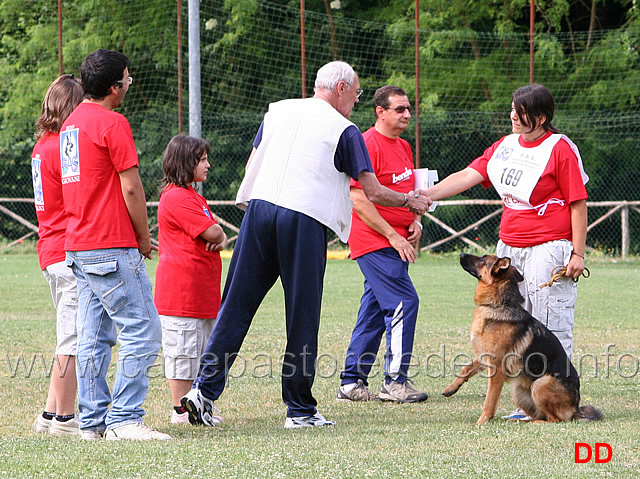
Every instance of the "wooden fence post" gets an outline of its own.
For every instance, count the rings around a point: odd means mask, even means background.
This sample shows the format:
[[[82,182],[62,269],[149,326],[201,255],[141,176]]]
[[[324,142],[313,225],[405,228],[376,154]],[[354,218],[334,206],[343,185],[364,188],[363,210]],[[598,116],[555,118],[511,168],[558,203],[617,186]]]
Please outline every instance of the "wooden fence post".
[[[629,207],[627,204],[623,204],[621,211],[621,256],[623,259],[627,257],[629,253],[630,238],[629,225]]]

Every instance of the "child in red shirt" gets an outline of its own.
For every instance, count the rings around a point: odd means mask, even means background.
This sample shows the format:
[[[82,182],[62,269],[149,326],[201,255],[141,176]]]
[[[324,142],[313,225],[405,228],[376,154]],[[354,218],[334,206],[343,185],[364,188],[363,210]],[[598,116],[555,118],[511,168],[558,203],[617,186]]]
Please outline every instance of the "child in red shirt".
[[[32,170],[36,211],[39,227],[37,249],[40,266],[48,282],[56,311],[57,341],[56,351],[57,361],[52,372],[45,410],[36,419],[33,428],[36,433],[79,435],[79,422],[75,415],[75,403],[77,387],[75,361],[77,350],[76,320],[78,303],[76,278],[65,262],[65,233],[68,221],[62,198],[61,169],[59,130],[65,120],[83,99],[83,89],[79,80],[72,75],[61,75],[49,86],[42,105],[42,112],[37,122],[36,144],[33,149],[32,160]]]
[[[157,268],[154,301],[162,322],[162,341],[166,376],[168,380],[174,408],[171,423],[188,423],[188,415],[181,407],[180,400],[191,388],[192,383],[198,373],[198,365],[214,325],[220,304],[221,263],[220,252],[227,244],[226,234],[213,217],[205,199],[194,190],[192,183],[206,180],[210,164],[208,160],[209,144],[200,138],[178,135],[170,140],[163,157],[164,185],[160,198],[158,210],[159,238],[159,263]]]

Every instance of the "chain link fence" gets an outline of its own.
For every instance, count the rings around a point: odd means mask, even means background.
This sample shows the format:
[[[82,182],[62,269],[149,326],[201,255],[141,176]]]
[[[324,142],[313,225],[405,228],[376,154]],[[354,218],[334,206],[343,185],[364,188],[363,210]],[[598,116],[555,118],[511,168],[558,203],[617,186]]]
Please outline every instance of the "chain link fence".
[[[613,255],[640,254],[640,168],[638,128],[640,121],[636,88],[639,71],[640,32],[630,28],[612,31],[536,35],[536,82],[546,84],[556,96],[557,112],[554,124],[578,145],[589,177],[589,247]],[[233,238],[243,214],[232,205],[260,122],[270,102],[302,95],[300,10],[266,1],[228,2],[201,1],[202,136],[210,142],[213,163],[203,193]],[[529,35],[453,31],[449,32],[420,31],[420,114],[403,136],[414,148],[419,133],[420,166],[438,170],[440,178],[463,168],[501,136],[510,133],[509,115],[511,91],[529,82]],[[83,57],[99,47],[123,51],[131,60],[130,71],[135,80],[121,109],[133,128],[140,161],[140,171],[149,203],[150,223],[155,224],[163,150],[171,137],[179,132],[179,111],[187,122],[187,99],[188,67],[186,32],[181,39],[181,72],[178,68],[177,5],[161,0],[122,2],[116,16],[67,8],[63,17],[63,71],[78,74]],[[0,235],[7,244],[32,234],[36,222],[32,199],[30,161],[34,129],[44,92],[58,72],[57,13],[50,1],[26,0],[20,4],[25,11],[38,6],[40,32],[24,33],[0,68],[7,81],[0,104],[5,119],[0,130]],[[312,95],[316,70],[336,57],[354,65],[365,91],[351,118],[363,131],[373,125],[372,95],[376,88],[390,83],[404,87],[415,102],[414,31],[409,21],[383,24],[350,19],[342,15],[305,12],[306,96]],[[470,242],[492,250],[497,240],[499,218],[496,192],[477,186],[451,202],[441,202],[431,219],[426,219],[421,245],[440,252],[465,248]],[[50,36],[36,54],[32,55],[40,35]],[[182,33],[186,31],[187,10],[182,6]]]

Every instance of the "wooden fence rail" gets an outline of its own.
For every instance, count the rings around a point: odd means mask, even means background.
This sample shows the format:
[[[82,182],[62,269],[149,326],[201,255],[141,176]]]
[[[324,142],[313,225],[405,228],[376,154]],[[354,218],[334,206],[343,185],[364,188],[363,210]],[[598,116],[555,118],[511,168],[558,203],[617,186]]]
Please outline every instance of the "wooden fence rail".
[[[445,208],[449,206],[475,206],[484,205],[495,206],[496,209],[479,220],[459,230],[454,228],[430,213],[426,213],[425,217],[449,233],[447,237],[422,247],[420,251],[425,251],[459,238],[467,244],[481,250],[482,247],[464,235],[502,212],[502,200],[445,200],[438,203],[438,208]],[[606,208],[606,212],[588,225],[587,231],[589,231],[619,211],[621,218],[621,257],[625,258],[629,255],[630,239],[629,216],[630,210],[640,213],[640,201],[604,201],[600,202],[587,202],[587,207],[591,209],[596,208]],[[32,231],[37,232],[38,227],[13,211],[4,206],[3,203],[34,203],[34,199],[14,198],[0,198],[0,213],[4,214]],[[214,214],[217,221],[230,230],[236,233],[236,236],[229,238],[230,243],[236,240],[239,227],[226,220],[218,215]],[[214,211],[217,206],[233,206],[235,201],[229,200],[207,201]],[[147,207],[152,208],[157,208],[159,202],[148,202]],[[157,230],[157,225],[152,225],[152,231]],[[595,249],[587,246],[590,251]]]
[[[425,246],[421,247],[421,251],[425,251],[436,247],[447,242],[458,238],[475,247],[480,247],[471,240],[465,237],[464,234],[481,224],[487,221],[501,212],[503,207],[501,200],[446,200],[438,202],[438,207],[455,206],[484,205],[490,205],[497,206],[495,210],[474,223],[458,231],[443,222],[429,213],[424,214],[426,217],[450,233],[450,236],[438,241]],[[588,225],[587,232],[617,212],[621,211],[621,257],[626,258],[629,253],[630,239],[629,216],[629,209],[640,213],[640,201],[605,201],[601,202],[587,202],[587,209],[600,208],[607,208],[606,212]],[[587,249],[594,251],[594,248],[587,245]]]

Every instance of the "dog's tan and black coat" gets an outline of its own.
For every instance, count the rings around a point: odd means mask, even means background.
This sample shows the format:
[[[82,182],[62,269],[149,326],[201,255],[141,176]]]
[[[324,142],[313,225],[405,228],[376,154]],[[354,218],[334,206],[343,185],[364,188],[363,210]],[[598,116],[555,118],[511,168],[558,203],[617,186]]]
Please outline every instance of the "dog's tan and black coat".
[[[459,261],[465,270],[478,279],[475,297],[476,307],[471,328],[471,340],[475,355],[473,362],[462,369],[455,380],[442,392],[447,397],[455,394],[464,383],[477,373],[486,369],[489,383],[482,413],[477,423],[484,424],[494,417],[500,394],[505,381],[511,382],[514,403],[535,420],[555,422],[573,420],[595,420],[603,417],[598,410],[590,406],[579,407],[580,397],[580,383],[578,374],[557,338],[545,326],[530,315],[522,306],[524,299],[520,293],[517,283],[524,279],[511,263],[510,259],[489,255],[479,257],[462,253]]]

